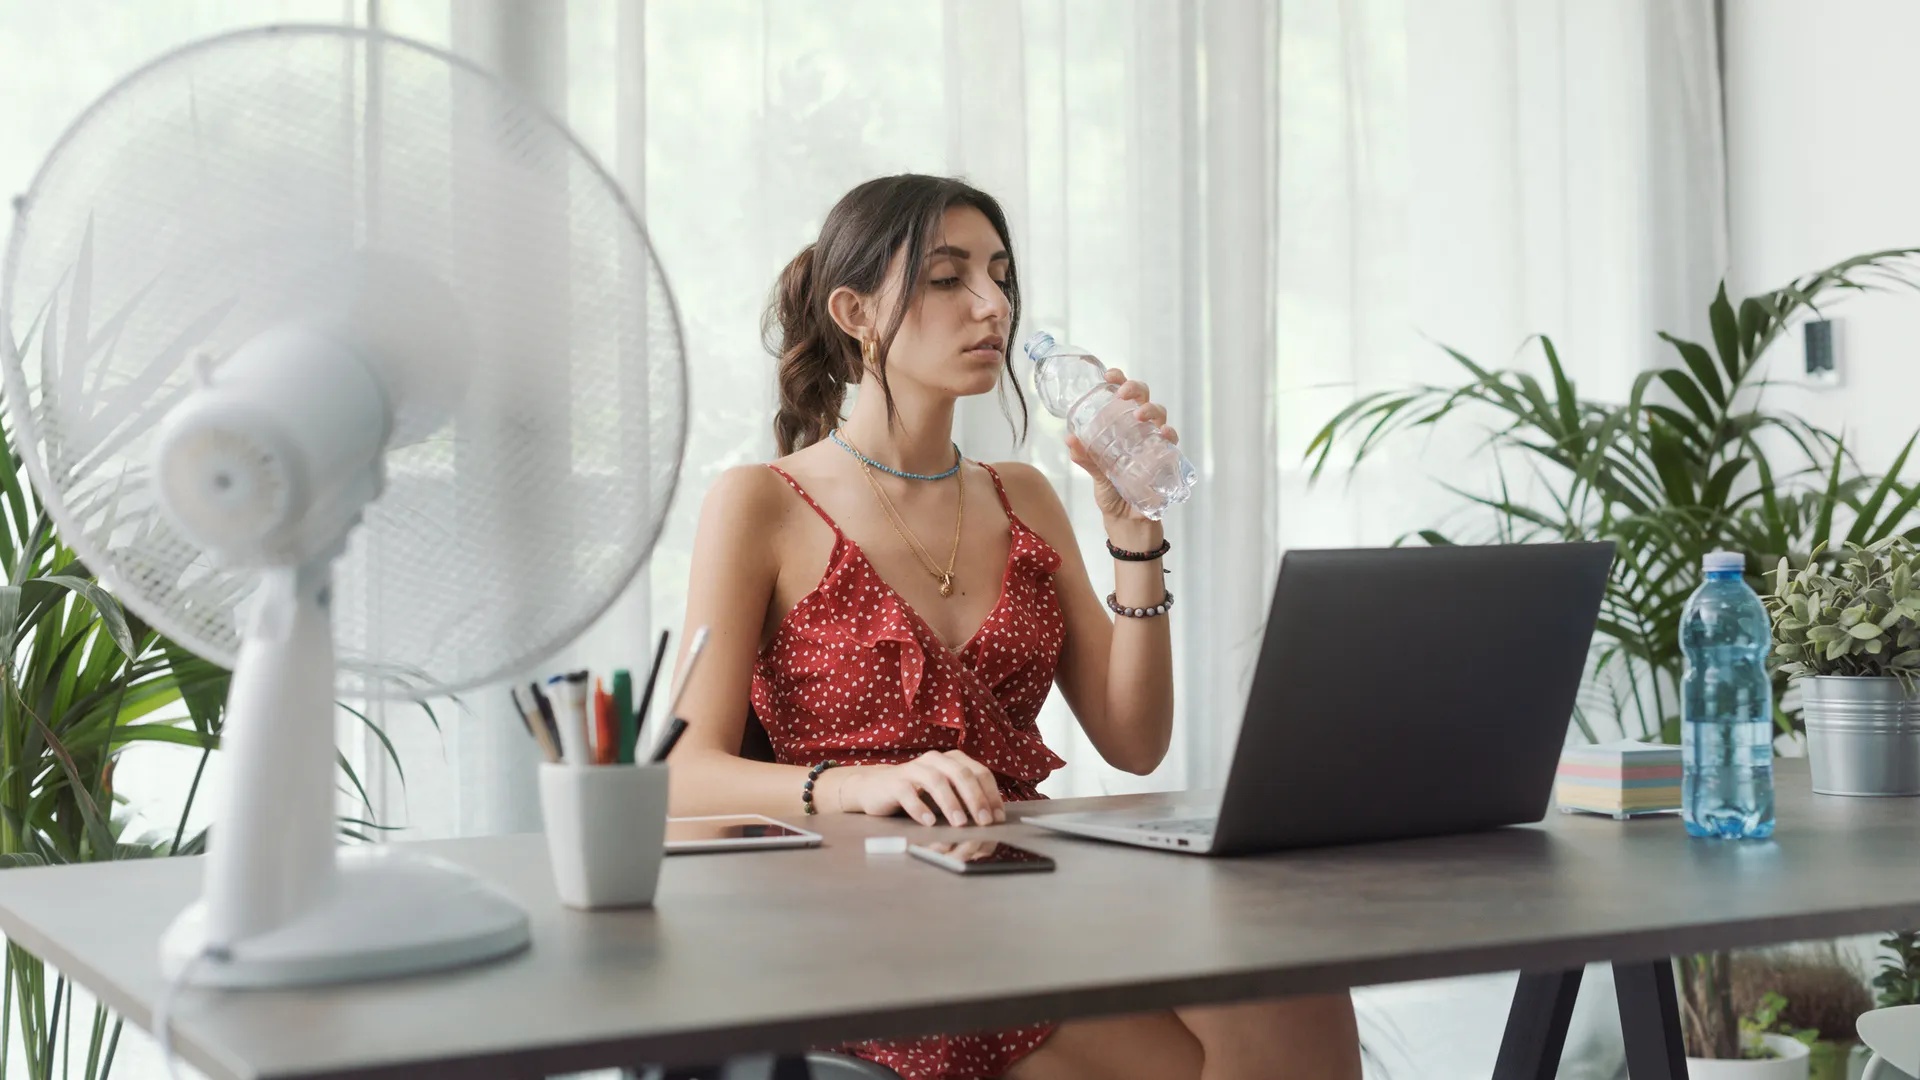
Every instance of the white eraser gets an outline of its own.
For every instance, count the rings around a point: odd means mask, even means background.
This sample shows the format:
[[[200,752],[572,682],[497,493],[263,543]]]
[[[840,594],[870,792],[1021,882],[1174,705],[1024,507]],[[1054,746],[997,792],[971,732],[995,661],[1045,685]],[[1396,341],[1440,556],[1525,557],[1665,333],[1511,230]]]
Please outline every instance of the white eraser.
[[[866,838],[865,843],[866,854],[904,854],[909,846],[906,838],[901,836],[876,836]]]

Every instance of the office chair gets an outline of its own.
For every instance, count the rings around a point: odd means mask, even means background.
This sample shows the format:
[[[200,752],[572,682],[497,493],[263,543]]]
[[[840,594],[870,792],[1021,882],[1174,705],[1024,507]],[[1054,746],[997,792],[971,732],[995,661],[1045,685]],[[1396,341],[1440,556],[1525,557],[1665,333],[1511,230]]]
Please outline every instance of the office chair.
[[[1920,1004],[1875,1009],[1861,1015],[1856,1022],[1856,1034],[1872,1053],[1860,1080],[1895,1080],[1899,1077],[1913,1075],[1920,1070]]]
[[[782,1055],[774,1064],[767,1080],[901,1080],[898,1073],[883,1066],[853,1056],[824,1052],[810,1052],[804,1055]],[[662,1069],[656,1066],[635,1071],[630,1069],[622,1072],[622,1080],[717,1080],[721,1075],[719,1067]]]
[[[776,1060],[770,1080],[901,1080],[899,1074],[884,1066],[854,1056],[814,1050],[803,1055],[784,1055]],[[742,759],[772,763],[776,759],[770,739],[750,704],[740,750]],[[622,1080],[704,1080],[717,1075],[718,1069],[666,1070],[653,1067],[624,1075]]]

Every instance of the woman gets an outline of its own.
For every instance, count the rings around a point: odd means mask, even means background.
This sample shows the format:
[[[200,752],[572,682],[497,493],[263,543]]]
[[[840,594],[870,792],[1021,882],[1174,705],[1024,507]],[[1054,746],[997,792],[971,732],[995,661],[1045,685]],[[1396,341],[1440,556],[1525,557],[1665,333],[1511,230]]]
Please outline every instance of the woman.
[[[780,359],[777,463],[728,470],[706,497],[694,551],[687,624],[710,628],[704,655],[681,705],[690,726],[674,752],[673,813],[904,813],[924,824],[987,825],[1005,821],[1004,801],[1040,798],[1036,785],[1063,762],[1044,746],[1034,720],[1055,681],[1102,758],[1133,773],[1150,773],[1170,745],[1173,697],[1161,526],[1130,508],[1070,436],[1072,458],[1092,475],[1114,563],[1115,592],[1103,603],[1082,563],[1066,511],[1044,476],[1021,462],[989,466],[964,459],[951,438],[956,400],[1014,386],[1009,355],[1020,313],[1016,269],[1003,213],[991,197],[955,180],[905,174],[859,185],[830,212],[819,238],[785,268],[768,318]],[[1359,1077],[1352,1005],[1344,994],[850,1047],[914,1080],[986,1076],[1042,1080],[1156,1080],[1288,1076]],[[777,764],[741,758],[750,705],[772,745]],[[1143,420],[1166,424],[1145,385],[1107,373]],[[847,387],[860,388],[850,414],[841,419]]]

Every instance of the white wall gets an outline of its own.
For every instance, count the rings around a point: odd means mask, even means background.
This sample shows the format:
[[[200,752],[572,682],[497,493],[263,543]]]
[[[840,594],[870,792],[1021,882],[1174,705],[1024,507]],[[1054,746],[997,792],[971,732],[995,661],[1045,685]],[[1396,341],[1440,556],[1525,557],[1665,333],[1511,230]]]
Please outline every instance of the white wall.
[[[1913,130],[1912,44],[1920,38],[1920,4],[1905,0],[1725,0],[1725,83],[1731,258],[1729,292],[1743,296],[1779,286],[1794,277],[1868,250],[1920,245],[1920,142]],[[1920,292],[1855,297],[1830,310],[1839,318],[1842,384],[1831,390],[1784,389],[1782,402],[1798,405],[1806,418],[1847,432],[1871,468],[1883,468],[1920,423],[1916,357],[1920,352]],[[1798,345],[1786,341],[1771,359],[1777,374],[1801,364]]]

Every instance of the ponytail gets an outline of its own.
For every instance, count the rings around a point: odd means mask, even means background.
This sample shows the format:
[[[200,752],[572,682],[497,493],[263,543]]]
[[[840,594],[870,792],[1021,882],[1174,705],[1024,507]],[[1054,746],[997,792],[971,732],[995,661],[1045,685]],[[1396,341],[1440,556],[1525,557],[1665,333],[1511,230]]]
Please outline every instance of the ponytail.
[[[856,369],[849,354],[849,339],[829,318],[824,297],[814,295],[816,245],[807,245],[781,273],[763,327],[769,349],[777,356],[779,404],[773,427],[781,457],[821,440],[839,423],[850,374]]]

